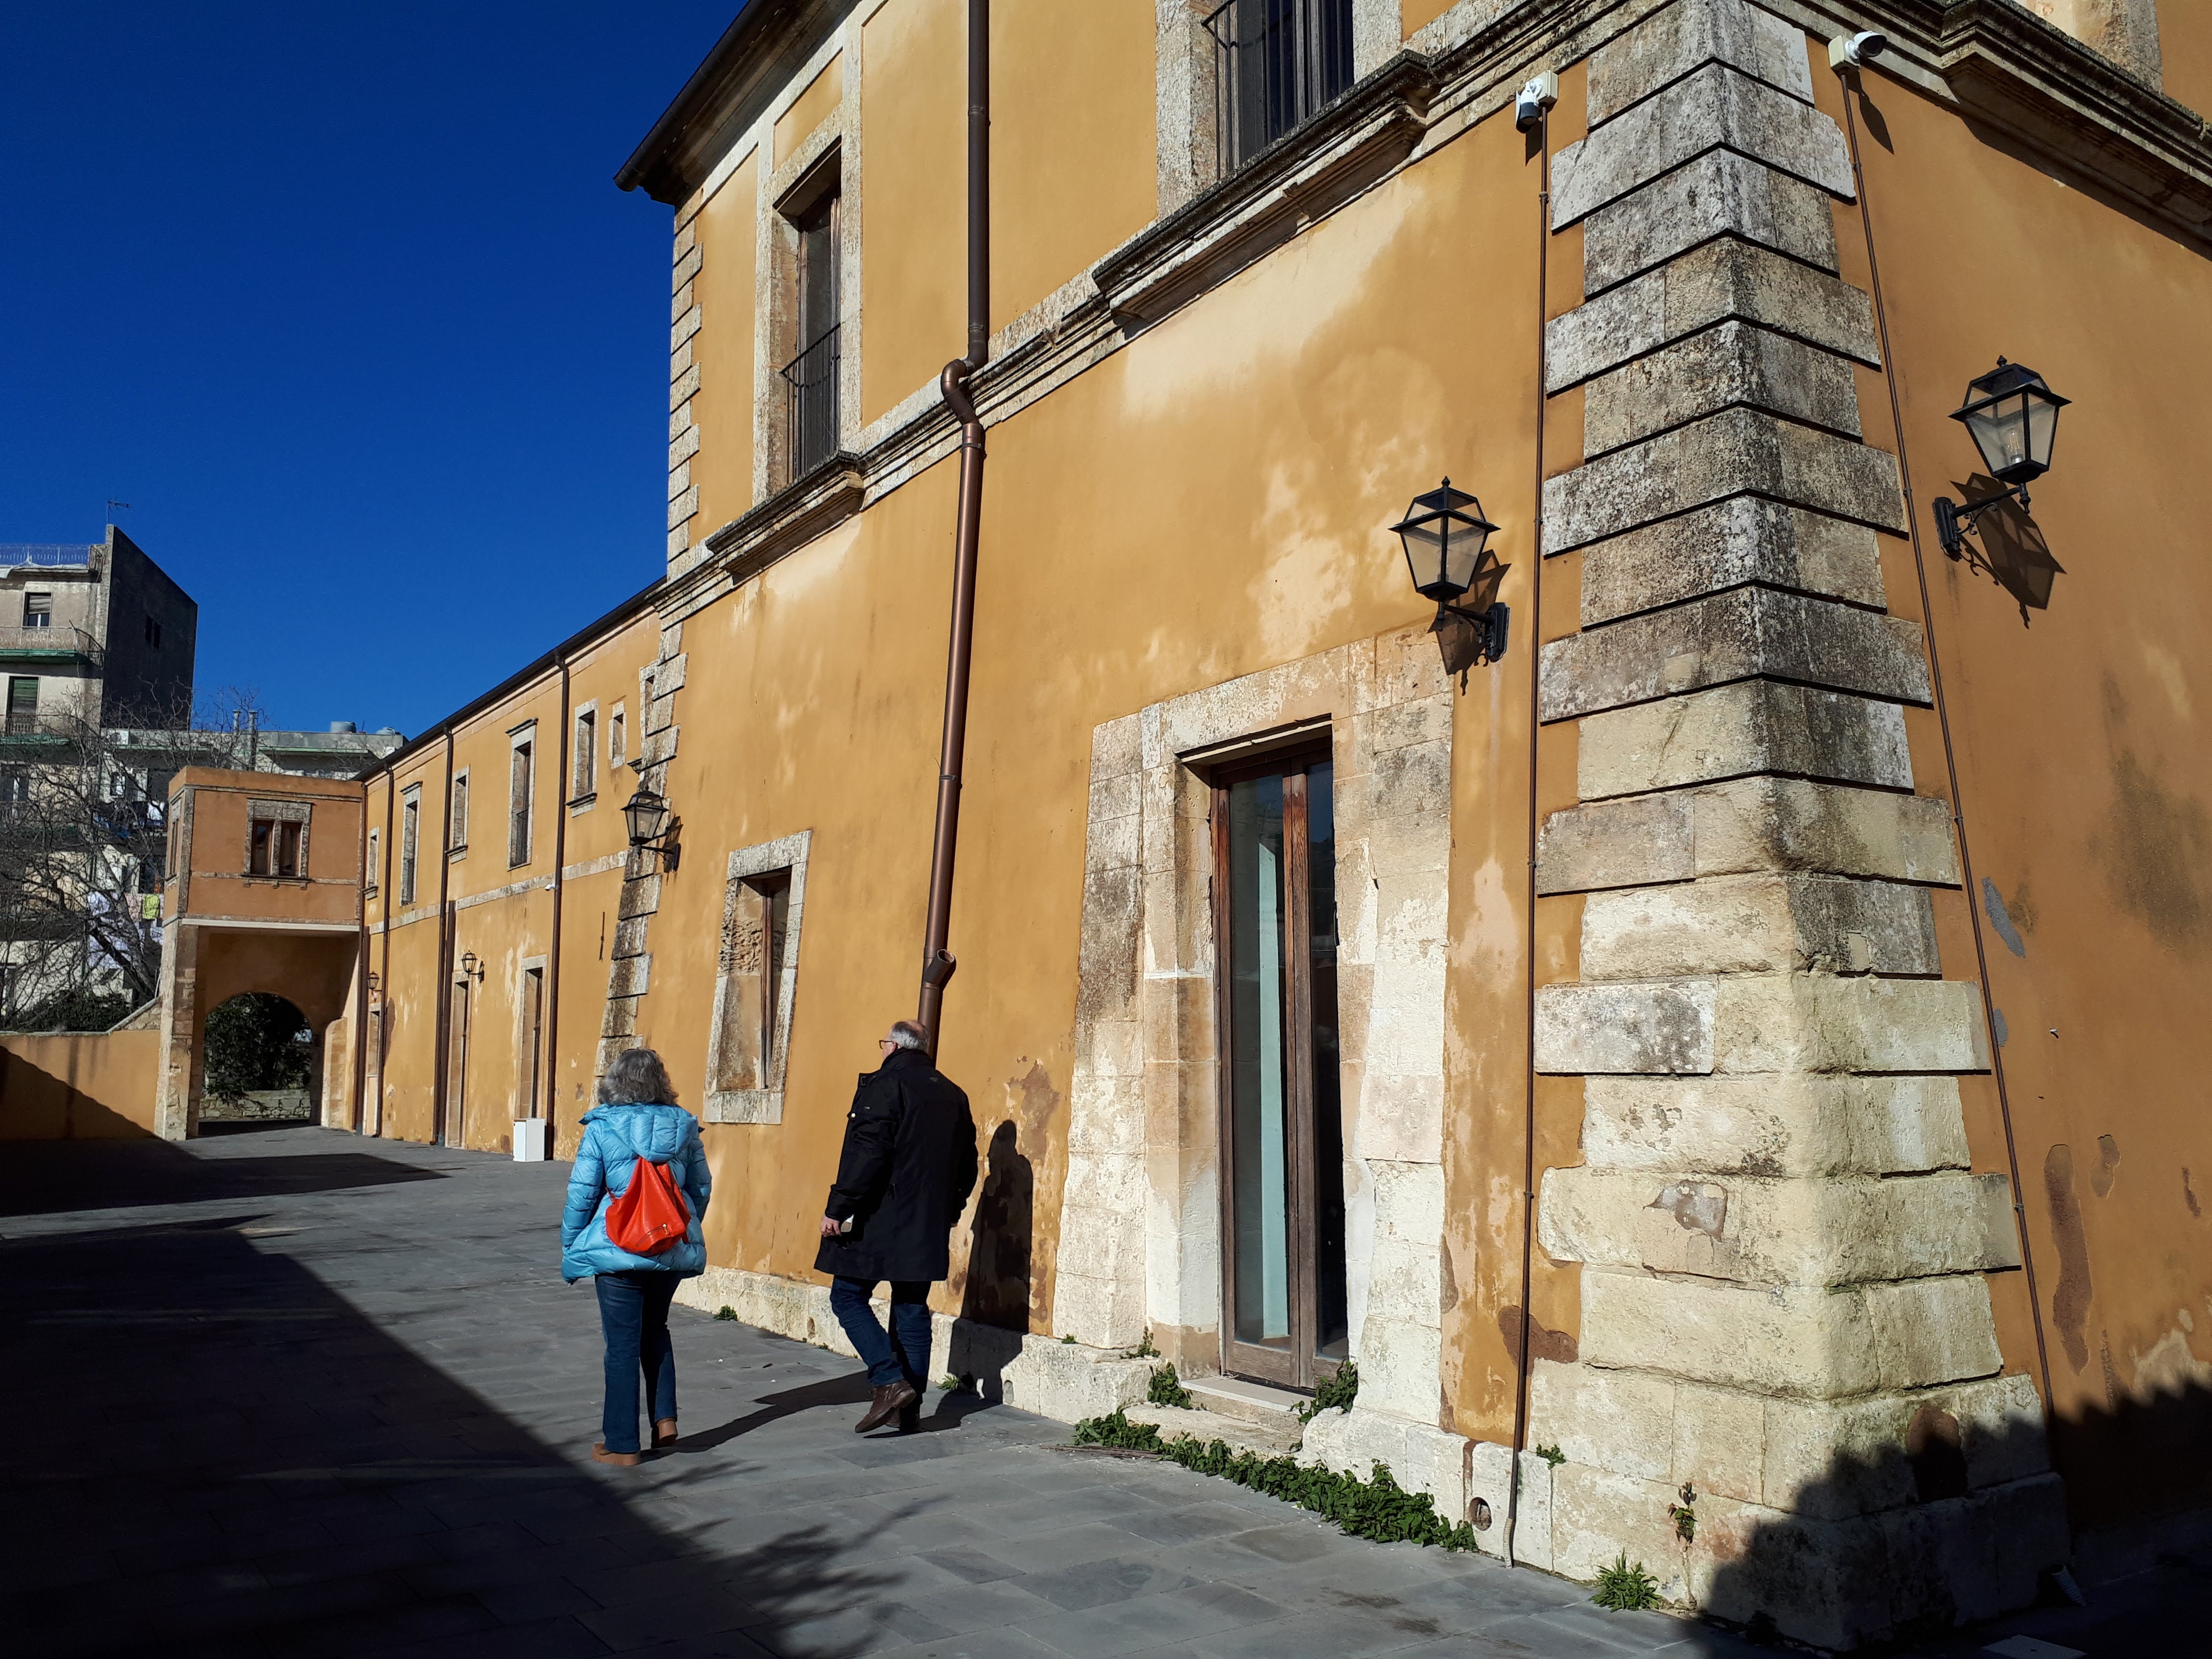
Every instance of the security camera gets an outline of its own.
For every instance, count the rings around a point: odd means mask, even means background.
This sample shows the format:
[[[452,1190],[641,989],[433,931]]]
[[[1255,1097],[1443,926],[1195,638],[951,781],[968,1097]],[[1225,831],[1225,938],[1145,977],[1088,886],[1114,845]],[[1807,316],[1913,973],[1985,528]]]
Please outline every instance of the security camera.
[[[1854,34],[1836,36],[1829,42],[1829,59],[1832,70],[1861,69],[1886,52],[1888,45],[1886,36],[1877,32],[1864,31]]]
[[[1525,131],[1538,125],[1545,110],[1557,103],[1559,93],[1558,76],[1547,70],[1529,78],[1521,88],[1516,97],[1515,112],[1516,129]]]

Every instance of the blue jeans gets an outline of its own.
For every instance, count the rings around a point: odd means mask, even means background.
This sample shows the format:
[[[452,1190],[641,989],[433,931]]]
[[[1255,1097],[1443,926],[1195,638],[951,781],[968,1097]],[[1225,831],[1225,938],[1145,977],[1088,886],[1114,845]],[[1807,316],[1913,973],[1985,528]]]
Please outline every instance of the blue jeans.
[[[605,1340],[605,1400],[602,1437],[608,1451],[632,1453],[641,1450],[639,1420],[641,1377],[651,1401],[653,1420],[677,1417],[676,1378],[666,1318],[678,1276],[665,1270],[641,1269],[598,1274],[594,1279]]]
[[[833,1279],[830,1299],[832,1310],[876,1386],[887,1386],[905,1380],[920,1394],[927,1383],[932,1332],[927,1281],[891,1281],[890,1333],[878,1322],[869,1301],[878,1281],[836,1275]]]

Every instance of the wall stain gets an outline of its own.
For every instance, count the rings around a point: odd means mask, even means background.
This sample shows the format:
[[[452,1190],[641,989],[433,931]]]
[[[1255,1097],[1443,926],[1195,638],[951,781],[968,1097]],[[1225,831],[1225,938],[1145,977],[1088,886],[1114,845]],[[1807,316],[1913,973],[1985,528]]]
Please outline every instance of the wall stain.
[[[2193,1191],[2189,1167],[2184,1166],[2181,1172],[2185,1199],[2192,1218],[2203,1219],[2203,1211],[2199,1200]]]
[[[2016,957],[2024,958],[2027,953],[2024,942],[1993,879],[1984,877],[1982,883],[1983,902],[1984,911],[1997,934],[2008,950]]]
[[[1564,1364],[1573,1364],[1578,1358],[1578,1345],[1573,1334],[1550,1330],[1532,1316],[1529,1322],[1530,1345],[1534,1358]],[[1500,1309],[1498,1322],[1510,1360],[1517,1366],[1521,1364],[1521,1308],[1516,1304]]]
[[[2098,1166],[2091,1172],[2091,1185],[2096,1196],[2102,1198],[2110,1193],[2116,1181],[2116,1172],[2122,1158],[2116,1139],[2108,1133],[2099,1137],[2100,1159]]]
[[[2052,1317],[2059,1330],[2069,1362],[2078,1375],[2089,1359],[2086,1335],[2086,1317],[2093,1294],[2088,1255],[2081,1212],[2074,1187],[2072,1156],[2069,1146],[2061,1142],[2050,1147],[2044,1170],[2045,1188],[2060,1258],[2060,1277],[2052,1298]]]
[[[2212,928],[2212,894],[2208,893],[2203,872],[2212,861],[2212,820],[2199,800],[2170,790],[2141,765],[2131,750],[2118,751],[2112,768],[2115,792],[2109,850],[2110,878],[2118,902],[2144,922],[2159,942],[2192,956],[2201,951]]]

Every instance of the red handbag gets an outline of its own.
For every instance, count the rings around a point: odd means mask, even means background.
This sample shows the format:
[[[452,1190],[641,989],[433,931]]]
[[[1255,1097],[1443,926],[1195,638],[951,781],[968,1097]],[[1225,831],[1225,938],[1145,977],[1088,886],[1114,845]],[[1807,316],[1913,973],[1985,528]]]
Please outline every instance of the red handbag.
[[[605,1215],[606,1233],[612,1244],[633,1255],[653,1255],[668,1249],[684,1236],[690,1221],[689,1210],[665,1164],[641,1158],[636,1161],[631,1182],[609,1204]]]

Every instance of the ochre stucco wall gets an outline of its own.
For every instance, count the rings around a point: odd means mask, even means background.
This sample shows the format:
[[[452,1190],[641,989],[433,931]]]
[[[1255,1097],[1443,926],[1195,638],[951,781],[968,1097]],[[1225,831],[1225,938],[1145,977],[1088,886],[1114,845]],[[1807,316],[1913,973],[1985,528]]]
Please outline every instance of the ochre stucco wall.
[[[153,1134],[161,1048],[159,1030],[148,1028],[94,1033],[14,1034],[0,1035],[0,1140],[138,1138]]]
[[[1155,16],[1149,4],[1119,2],[1078,6],[1000,5],[992,9],[992,186],[994,238],[991,327],[1004,327],[1152,222],[1157,207]]]
[[[2084,190],[2035,170],[1896,83],[1870,78],[1863,159],[1911,468],[1993,998],[2007,1027],[2002,1058],[2057,1417],[2053,1445],[2078,1525],[2103,1526],[2151,1515],[2203,1480],[2202,1462],[2175,1451],[2212,1425],[2212,1125],[2196,1039],[2212,983],[2212,810],[2203,720],[2212,702],[2200,644],[2212,619],[2212,576],[2201,556],[2212,483],[2174,444],[2199,424],[2212,358],[2212,277],[2203,257]],[[1988,490],[1970,440],[1949,413],[2000,352],[2031,365],[2065,397],[2051,475],[2033,487],[2033,523],[1994,526],[2003,582],[1941,556],[1928,502]],[[2037,1370],[2036,1332],[2023,1273],[1993,1278],[2008,1370]],[[1994,1079],[1968,1079],[1966,1094],[1977,1167],[2007,1167]],[[1967,896],[1942,893],[1936,905],[1946,976],[1975,974]],[[1909,718],[1919,788],[1948,797],[1941,729],[1932,712]],[[1884,565],[1893,610],[1920,614],[1910,544],[1887,538]],[[1894,442],[1881,376],[1862,381],[1870,441]],[[1864,238],[1855,211],[1838,217],[1847,279],[1865,282]],[[2033,273],[2026,282],[1984,281],[2000,270]]]
[[[862,241],[861,422],[869,423],[936,377],[945,362],[965,350],[965,13],[960,0],[895,0],[869,18],[862,31],[861,141],[865,155],[860,220]]]
[[[2201,0],[2159,0],[2158,13],[2162,87],[2166,94],[2201,112],[2212,109],[2212,8]]]
[[[692,343],[700,382],[692,399],[692,418],[700,429],[702,449],[692,461],[692,477],[701,495],[694,535],[705,536],[741,514],[754,503],[756,353],[758,247],[757,155],[743,161],[693,221],[702,256],[694,295],[701,313],[701,326]]]

